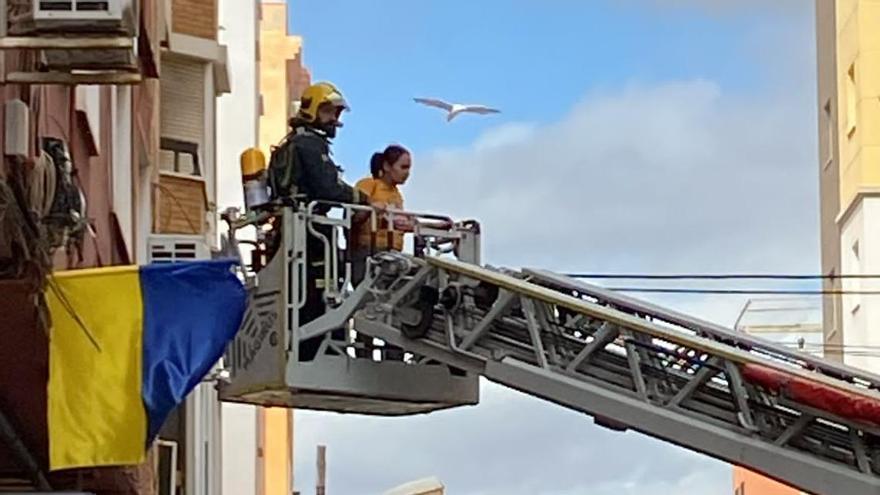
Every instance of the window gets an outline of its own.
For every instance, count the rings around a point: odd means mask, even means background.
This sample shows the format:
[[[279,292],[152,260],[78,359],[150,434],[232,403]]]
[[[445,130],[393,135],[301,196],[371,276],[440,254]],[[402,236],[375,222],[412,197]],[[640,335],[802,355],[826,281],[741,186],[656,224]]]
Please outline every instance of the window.
[[[823,108],[824,114],[827,141],[826,144],[826,154],[824,162],[824,168],[828,168],[832,163],[834,159],[835,139],[835,120],[832,111],[832,102],[831,98],[828,98]]]
[[[857,114],[858,98],[856,82],[856,68],[854,62],[849,68],[847,72],[846,83],[846,98],[847,102],[846,129],[847,136],[850,140],[854,135],[856,131],[857,121]]]
[[[853,261],[850,268],[849,273],[862,274],[862,268],[860,258],[860,241],[856,240],[851,247]],[[857,293],[849,296],[852,304],[850,311],[854,315],[859,311],[861,304],[861,295]],[[848,283],[848,289],[857,292],[862,290],[860,279],[855,279]]]
[[[198,144],[171,138],[161,138],[160,143],[160,170],[170,171],[187,175],[202,176],[198,156]]]

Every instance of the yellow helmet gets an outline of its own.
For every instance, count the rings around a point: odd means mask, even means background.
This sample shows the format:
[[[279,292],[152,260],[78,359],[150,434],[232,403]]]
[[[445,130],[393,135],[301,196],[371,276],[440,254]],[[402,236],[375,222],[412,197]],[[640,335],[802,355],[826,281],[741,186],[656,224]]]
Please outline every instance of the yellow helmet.
[[[349,109],[348,105],[340,91],[331,82],[318,82],[306,88],[301,96],[298,114],[298,118],[304,122],[313,123],[317,118],[318,108],[323,104],[330,103],[340,111]]]

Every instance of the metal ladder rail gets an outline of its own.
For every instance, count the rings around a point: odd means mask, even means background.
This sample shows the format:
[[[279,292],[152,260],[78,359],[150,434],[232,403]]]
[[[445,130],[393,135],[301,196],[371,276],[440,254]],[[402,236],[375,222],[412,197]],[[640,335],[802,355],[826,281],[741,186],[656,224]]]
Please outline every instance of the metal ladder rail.
[[[360,331],[436,361],[482,375],[491,380],[596,417],[600,424],[621,429],[627,427],[755,470],[815,493],[880,493],[880,480],[875,473],[878,431],[868,425],[862,425],[777,398],[770,398],[743,383],[735,364],[746,362],[774,363],[720,343],[672,331],[636,317],[590,303],[509,276],[451,260],[430,258],[428,262],[440,280],[479,280],[502,290],[493,307],[482,310],[471,304],[463,304],[435,316],[430,333],[422,340],[407,339],[387,319],[393,309],[380,299],[356,317],[355,326]],[[576,315],[582,322],[573,326],[559,321],[560,307]],[[684,347],[698,357],[685,358],[670,354]],[[657,378],[667,383],[666,391],[649,386]],[[854,386],[842,382],[836,385],[848,389]],[[653,359],[643,360],[646,349]]]
[[[430,258],[426,261],[436,268],[462,277],[496,285],[499,289],[516,291],[521,296],[551,303],[558,307],[618,326],[681,346],[688,346],[703,354],[714,354],[740,364],[755,363],[829,386],[835,389],[873,400],[880,400],[880,392],[854,383],[850,383],[834,377],[816,373],[804,366],[798,367],[796,363],[784,363],[762,357],[723,342],[685,333],[677,329],[655,323],[641,315],[629,314],[610,307],[588,302],[534,283],[527,282],[509,275],[449,259],[441,258]]]
[[[621,311],[641,314],[651,318],[652,322],[665,324],[678,329],[756,353],[766,357],[800,365],[805,368],[852,384],[861,388],[880,389],[880,375],[840,363],[823,359],[804,353],[740,332],[725,328],[717,324],[674,311],[590,284],[545,270],[527,269],[522,272],[532,281],[545,287],[604,305],[613,307]]]
[[[691,410],[705,419],[751,435],[757,427],[745,428],[736,393],[730,391],[727,382],[716,378],[713,383],[707,379],[716,374],[725,374],[728,371],[707,359],[691,359],[687,371],[683,367],[669,366],[668,369],[661,369],[645,361],[639,366],[645,382],[662,380],[671,387],[661,392],[652,390],[648,399],[652,402]],[[495,325],[494,331],[484,337],[473,352],[484,354],[505,355],[531,365],[539,365],[524,322],[518,322],[511,318],[500,319]],[[637,390],[626,351],[621,345],[612,351],[604,349],[595,352],[588,363],[578,366],[577,372],[606,385],[631,393]],[[793,426],[800,416],[791,412],[807,408],[776,399],[780,407],[758,401],[753,396],[745,396],[747,409],[751,410],[756,419],[763,421],[763,434],[773,442]],[[825,453],[840,462],[857,464],[853,456],[835,455],[838,450],[852,449],[848,432],[819,423],[797,426],[802,435],[788,440],[809,448],[809,442],[828,444]],[[585,347],[587,341],[567,337],[560,353],[574,354],[573,350]],[[445,338],[442,320],[428,338],[442,345]],[[704,365],[710,373],[701,378],[707,381],[694,380]],[[839,424],[852,422],[826,414]],[[868,426],[863,427],[876,436],[878,430]],[[821,417],[822,414],[808,411],[814,417]],[[649,349],[663,354],[665,349]],[[809,426],[809,431],[801,431],[801,426]],[[550,341],[543,343],[549,348]]]

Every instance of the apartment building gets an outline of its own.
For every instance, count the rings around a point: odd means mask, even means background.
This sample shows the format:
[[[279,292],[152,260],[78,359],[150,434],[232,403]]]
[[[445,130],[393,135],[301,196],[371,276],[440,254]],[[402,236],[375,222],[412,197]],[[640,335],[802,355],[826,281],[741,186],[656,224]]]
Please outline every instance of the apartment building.
[[[870,0],[816,0],[816,7],[820,193],[822,270],[829,274],[875,274],[880,272],[880,98],[880,3]],[[870,330],[880,324],[880,297],[857,293],[880,289],[880,281],[873,279],[832,279],[825,282],[825,289],[843,289],[850,294],[826,296],[823,310],[827,356],[876,372],[879,362],[869,356],[846,353],[847,348],[880,345],[880,336]]]
[[[140,262],[136,246],[146,243],[149,230],[139,228],[139,219],[150,215],[150,187],[135,187],[152,182],[152,169],[158,158],[159,65],[166,17],[157,2],[121,1],[109,2],[101,9],[83,12],[72,1],[62,13],[43,11],[39,4],[6,0],[0,3],[0,144],[4,154],[0,173],[0,302],[0,340],[16,344],[0,346],[0,432],[0,487],[4,489],[78,490],[99,493],[155,493],[155,466],[150,463],[119,468],[81,469],[68,472],[47,473],[49,443],[46,422],[46,385],[48,378],[48,325],[40,297],[47,272],[54,270]],[[76,30],[77,36],[58,37],[58,32]]]
[[[217,245],[220,154],[234,151],[217,144],[226,136],[238,135],[238,130],[217,124],[223,94],[236,103],[249,100],[256,113],[256,86],[242,85],[233,96],[231,74],[256,74],[256,55],[234,58],[242,67],[232,71],[228,49],[221,41],[221,13],[236,11],[223,17],[224,29],[256,42],[257,3],[234,0],[113,0],[85,8],[73,0],[49,14],[31,2],[0,0],[0,146],[4,156],[0,172],[0,296],[0,339],[17,345],[0,347],[0,490],[64,490],[103,494],[182,494],[255,493],[226,488],[222,470],[223,414],[211,380],[199,385],[163,427],[160,438],[144,465],[49,472],[46,418],[46,384],[48,377],[48,324],[39,304],[44,276],[52,270],[175,261],[209,257]],[[251,136],[256,141],[256,117],[254,113]],[[256,465],[256,448],[250,454],[251,464]]]
[[[165,3],[167,24],[160,64],[159,157],[152,186],[151,223],[140,227],[150,232],[144,258],[150,262],[170,262],[189,259],[209,258],[211,249],[216,248],[218,216],[217,205],[217,106],[218,97],[231,91],[227,49],[218,39],[220,6],[218,0],[174,0]],[[207,495],[221,492],[221,454],[222,448],[221,407],[214,384],[208,381],[197,386],[160,433],[160,438],[176,449],[178,483],[186,494]]]

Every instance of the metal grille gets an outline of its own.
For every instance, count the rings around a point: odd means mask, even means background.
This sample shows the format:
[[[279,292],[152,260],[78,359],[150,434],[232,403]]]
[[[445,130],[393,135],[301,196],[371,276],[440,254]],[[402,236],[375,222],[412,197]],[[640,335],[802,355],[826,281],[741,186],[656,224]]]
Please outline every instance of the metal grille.
[[[38,7],[40,11],[69,12],[101,11],[106,12],[110,10],[110,1],[80,0],[39,0]]]
[[[149,240],[149,259],[151,263],[170,263],[184,261],[191,261],[199,259],[205,259],[209,257],[206,246],[200,238],[163,237],[155,236]]]

